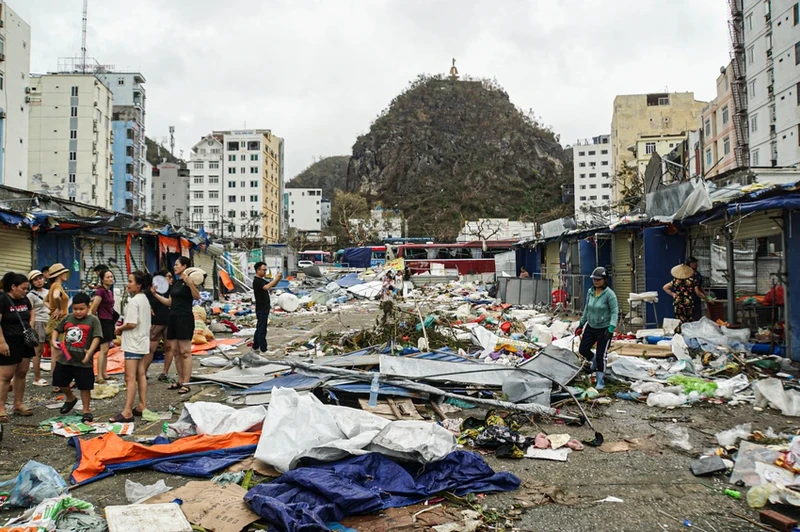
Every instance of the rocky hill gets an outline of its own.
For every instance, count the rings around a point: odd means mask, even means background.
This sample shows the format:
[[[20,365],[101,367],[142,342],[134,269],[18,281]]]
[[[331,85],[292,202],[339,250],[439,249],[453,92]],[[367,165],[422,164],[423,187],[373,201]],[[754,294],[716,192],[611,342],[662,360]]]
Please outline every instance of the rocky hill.
[[[285,188],[321,188],[324,199],[333,199],[335,189],[345,190],[347,178],[347,171],[349,160],[349,156],[330,156],[319,160],[315,162],[285,184]]]
[[[157,166],[163,162],[168,163],[175,163],[179,164],[183,162],[182,160],[170,154],[168,149],[159,145],[156,141],[146,137],[146,147],[147,151],[146,156],[147,161],[153,166]]]
[[[572,179],[572,161],[551,130],[542,126],[530,113],[524,113],[512,104],[507,93],[494,82],[486,80],[455,80],[444,77],[420,76],[375,120],[368,133],[358,138],[354,146],[347,173],[347,188],[387,207],[401,209],[408,219],[409,236],[427,236],[443,239],[454,239],[464,220],[488,217],[534,220],[558,206],[561,200],[560,185]]]

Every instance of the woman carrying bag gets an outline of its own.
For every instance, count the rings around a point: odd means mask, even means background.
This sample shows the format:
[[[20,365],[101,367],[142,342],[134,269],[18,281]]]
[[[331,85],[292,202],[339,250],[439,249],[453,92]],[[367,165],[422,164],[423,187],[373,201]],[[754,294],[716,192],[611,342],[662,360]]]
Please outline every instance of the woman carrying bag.
[[[33,308],[27,296],[29,281],[25,275],[9,271],[2,279],[4,293],[0,299],[0,423],[9,423],[6,406],[9,390],[13,381],[13,414],[20,416],[32,416],[33,412],[23,404],[27,373],[30,366],[30,360],[35,356],[35,348],[38,344],[38,337],[34,329],[34,315]]]

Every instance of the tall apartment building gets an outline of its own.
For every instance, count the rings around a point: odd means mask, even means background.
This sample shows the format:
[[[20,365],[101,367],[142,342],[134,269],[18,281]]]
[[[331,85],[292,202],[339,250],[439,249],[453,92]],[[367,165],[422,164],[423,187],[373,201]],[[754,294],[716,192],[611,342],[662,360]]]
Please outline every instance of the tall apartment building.
[[[23,189],[28,187],[28,156],[29,142],[30,90],[28,80],[30,69],[30,26],[13,11],[7,3],[1,2],[0,7],[0,71],[0,184]]]
[[[28,152],[29,180],[30,189],[81,202],[93,204],[105,209],[111,209],[113,205],[111,162],[112,158],[112,137],[111,120],[113,96],[109,87],[95,74],[53,73],[42,75],[31,75],[29,148]]]
[[[800,163],[800,7],[796,1],[782,0],[743,0],[746,84],[750,161],[750,166],[792,166]]]
[[[703,174],[708,179],[738,167],[736,156],[736,148],[738,139],[734,125],[734,105],[732,88],[733,74],[732,64],[720,69],[720,74],[716,81],[716,97],[702,110],[702,142],[701,151]]]
[[[295,229],[300,232],[318,232],[322,230],[322,189],[310,189],[286,188],[285,190],[288,197],[288,217],[289,215],[288,227]]]
[[[695,100],[693,91],[682,93],[659,93],[615,96],[614,102],[611,129],[611,154],[612,176],[620,171],[621,165],[627,165],[633,160],[637,139],[643,135],[669,135],[694,130],[699,126],[703,109],[707,102]],[[619,201],[621,194],[621,185],[615,181],[613,188],[613,198]]]
[[[594,217],[592,213],[608,212],[611,205],[612,178],[610,146],[610,135],[593,136],[591,140],[580,140],[573,146],[574,168],[574,194],[575,216],[576,220],[582,222],[590,222]]]
[[[153,182],[153,206],[155,214],[165,217],[171,224],[183,226],[187,223],[193,225],[195,221],[190,206],[190,171],[180,165],[172,163],[163,163],[151,170]],[[198,229],[202,225],[196,225]]]
[[[234,130],[230,131],[215,131],[193,146],[188,165],[190,172],[190,206],[195,227],[205,226],[208,230],[220,236],[274,242],[281,236],[282,198],[282,164],[283,139],[272,134],[271,130]]]
[[[114,201],[113,207],[115,211],[131,214],[146,214],[148,188],[146,180],[146,150],[145,133],[146,95],[144,87],[145,79],[141,73],[131,72],[107,72],[99,74],[113,93],[113,103],[112,126],[114,133],[114,141],[113,148],[114,162],[112,166]]]

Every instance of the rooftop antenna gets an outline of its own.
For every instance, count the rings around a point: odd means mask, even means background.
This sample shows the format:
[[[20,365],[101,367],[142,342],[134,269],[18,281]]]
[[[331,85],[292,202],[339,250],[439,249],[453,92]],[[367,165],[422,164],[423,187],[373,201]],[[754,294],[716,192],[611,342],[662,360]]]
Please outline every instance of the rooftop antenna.
[[[169,126],[170,140],[170,152],[174,157],[175,137],[174,139],[175,126]]]
[[[87,38],[88,7],[88,0],[84,0],[83,4],[82,25],[82,34],[81,57],[81,69],[84,74],[86,73],[86,60],[87,48],[86,44]]]

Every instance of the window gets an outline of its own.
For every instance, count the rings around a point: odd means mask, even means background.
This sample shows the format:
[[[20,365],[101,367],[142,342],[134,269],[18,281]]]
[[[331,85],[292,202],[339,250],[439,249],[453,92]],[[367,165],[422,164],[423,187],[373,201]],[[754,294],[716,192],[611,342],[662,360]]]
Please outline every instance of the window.
[[[611,187],[610,183],[603,183],[601,186],[601,188],[609,188]]]
[[[246,196],[242,195],[241,197],[240,195],[240,200],[241,202],[245,202],[246,200]]]
[[[706,119],[704,123],[705,133],[706,137],[711,137],[711,123],[710,119]]]
[[[751,155],[751,165],[754,166],[759,166],[759,149],[757,148],[752,150]]]
[[[800,23],[800,4],[796,3],[795,3],[792,8],[792,14],[793,26],[799,25],[797,24]]]
[[[253,174],[258,174],[259,172],[259,168],[254,166],[255,167],[250,167],[250,173]]]
[[[77,152],[73,151],[69,152],[69,160],[72,161],[76,161],[77,159]]]
[[[250,181],[250,187],[251,187],[255,188],[259,186],[259,185],[258,181]]]
[[[728,155],[730,152],[730,139],[729,137],[725,137],[723,141],[723,151],[724,155]]]
[[[228,157],[228,161],[231,162],[236,161],[236,155],[230,155],[229,153]]]
[[[230,151],[238,151],[239,149],[239,142],[237,141],[231,141],[227,143],[227,149]]]
[[[77,139],[77,130],[71,130],[70,133],[70,139]]]
[[[747,49],[747,63],[748,65],[752,65],[754,61],[754,46],[752,46]]]
[[[68,177],[68,182],[71,183],[76,183],[76,174],[72,173],[70,173]]]
[[[204,180],[204,178],[202,177],[194,177],[193,179],[193,183],[196,184],[203,184]]]
[[[654,142],[647,142],[645,145],[645,152],[646,154],[650,154],[655,153],[656,149],[656,143]]]
[[[246,182],[245,181],[241,181],[240,183],[240,187],[243,188],[247,187],[246,186]]]
[[[581,162],[580,164],[579,162],[579,167],[584,167],[587,165],[583,162]]]
[[[204,164],[201,160],[200,162],[194,162],[194,169],[202,169],[204,168]]]
[[[586,200],[586,196],[581,196],[578,198],[582,201],[585,201]]]
[[[596,151],[589,151],[588,154],[589,155],[591,156],[596,154]]]
[[[244,161],[246,160],[246,156],[245,154],[241,154],[239,158],[240,161]]]
[[[755,112],[751,118],[750,132],[753,133],[757,131],[757,117],[759,116]]]
[[[706,152],[706,163],[707,167],[710,167],[712,164],[712,154],[711,149],[707,149]]]
[[[796,65],[800,64],[800,42],[795,43],[795,65]]]
[[[240,218],[247,218],[247,212],[245,211],[240,211]]]
[[[610,198],[610,196],[608,195],[602,195],[602,199],[605,200],[609,200]]]
[[[609,161],[602,161],[601,164],[603,166],[607,166],[609,165]]]
[[[589,176],[589,178],[593,178],[596,177],[596,173],[590,173]]]
[[[245,167],[241,167],[240,169],[240,173],[243,173],[241,174],[245,173],[245,169],[246,171]]]
[[[71,96],[74,97],[78,97],[79,86],[72,86],[71,89]]]
[[[590,167],[596,167],[596,162],[590,162]]]
[[[201,206],[194,206],[192,211],[194,215],[203,215],[204,213],[204,208]]]
[[[235,203],[236,201],[236,196],[234,195],[229,195],[228,198],[228,202],[231,203]]]
[[[606,155],[608,154],[608,150],[601,150],[601,155]]]
[[[749,14],[746,18],[746,30],[748,31],[752,31],[752,19],[753,15],[751,14]]]
[[[234,181],[229,181],[228,184],[228,188],[235,188],[236,186],[236,182]]]
[[[586,185],[580,185],[579,188],[580,190],[584,190],[586,189]]]
[[[120,86],[124,86],[125,82],[125,81],[124,77],[118,77],[118,85]]]
[[[583,174],[580,174],[580,178],[586,178],[586,174],[585,173],[581,173]]]
[[[609,177],[609,173],[608,172],[604,172],[600,175],[603,177]]]
[[[236,173],[236,169],[233,167],[229,167],[228,170],[228,174],[234,174]]]
[[[796,99],[797,105],[800,105],[800,82],[796,84]]]
[[[162,183],[162,189],[166,189],[166,183]]]
[[[579,156],[585,156],[585,152],[581,151],[583,152],[579,152]]]
[[[219,199],[219,191],[209,191],[209,199]]]
[[[76,106],[72,106],[71,109],[71,117],[77,117],[78,115],[78,107]]]
[[[727,105],[722,108],[722,121],[723,125],[728,123],[729,119],[729,109]]]
[[[595,195],[591,195],[593,196],[589,196],[589,200],[596,200],[597,198],[597,196]]]
[[[219,162],[217,161],[210,161],[209,164],[208,168],[211,169],[219,169]]]
[[[596,189],[597,187],[597,185],[595,184],[590,184],[589,187],[591,189]]]
[[[217,176],[209,176],[208,180],[209,184],[218,184],[219,182],[219,177]]]
[[[219,207],[217,206],[210,206],[209,209],[209,215],[215,216],[219,215]]]
[[[258,154],[250,154],[250,161],[258,161]]]
[[[196,199],[204,199],[204,191],[194,191],[193,194],[193,198]]]
[[[258,202],[258,196],[256,195],[251,195],[250,197],[250,201],[253,202]]]
[[[748,99],[752,100],[755,97],[756,93],[756,89],[755,80],[752,80],[749,85],[748,95]]]

